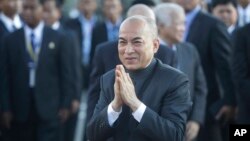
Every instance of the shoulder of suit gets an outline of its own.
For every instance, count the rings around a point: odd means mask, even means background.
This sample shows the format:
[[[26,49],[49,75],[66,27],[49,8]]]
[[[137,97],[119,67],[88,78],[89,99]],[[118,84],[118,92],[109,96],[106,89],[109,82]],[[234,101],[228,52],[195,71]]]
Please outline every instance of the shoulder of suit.
[[[238,29],[237,28],[236,35],[238,33],[242,34],[250,36],[248,35],[250,35],[249,30],[250,32],[250,24],[248,24],[244,26]]]
[[[173,79],[177,77],[182,77],[180,76],[186,77],[186,75],[182,72],[181,71],[166,64],[164,64],[158,59],[156,59],[158,63],[157,62],[157,67],[155,71],[155,74],[159,76],[160,78],[164,80],[164,79],[169,80]]]
[[[218,23],[222,24],[224,23],[220,21],[220,20],[213,16],[209,13],[201,11],[198,16],[200,17],[198,18],[202,19],[198,21],[203,21],[206,23],[204,24],[208,26],[211,25],[218,24]]]
[[[115,41],[108,41],[98,44],[96,48],[97,51],[105,52],[109,52],[111,50],[115,50],[116,48],[117,46],[118,48],[118,41],[117,40]]]

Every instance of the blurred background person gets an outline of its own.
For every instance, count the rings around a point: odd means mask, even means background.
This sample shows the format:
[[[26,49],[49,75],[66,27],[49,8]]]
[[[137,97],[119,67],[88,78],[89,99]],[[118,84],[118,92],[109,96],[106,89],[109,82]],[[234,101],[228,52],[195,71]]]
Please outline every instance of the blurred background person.
[[[236,31],[236,35],[234,51],[233,62],[233,74],[237,90],[238,110],[237,119],[237,123],[240,124],[250,124],[250,112],[249,114],[250,108],[250,69],[249,71],[250,65],[250,42],[249,44],[250,38],[250,24],[248,24],[241,28]]]
[[[103,15],[103,21],[95,26],[93,30],[92,37],[92,41],[91,56],[90,63],[92,59],[95,51],[96,46],[101,43],[108,41],[113,41],[118,39],[118,34],[120,25],[123,19],[122,15],[123,9],[123,8],[122,4],[120,0],[102,0],[101,3]]]
[[[248,0],[237,0],[238,4],[237,6],[238,16],[238,23],[239,27],[241,27],[245,25],[250,22],[250,1]]]
[[[18,6],[19,8],[18,3],[22,0],[0,0],[0,76],[1,74],[4,66],[3,65],[3,54],[2,56],[3,43],[4,37],[18,29],[22,27],[23,25],[23,23],[19,15]],[[9,131],[2,127],[2,125],[4,121],[2,121],[2,116],[6,116],[1,114],[2,112],[2,106],[3,102],[1,98],[0,101],[0,141],[2,136],[3,138],[1,139],[7,140],[8,136],[9,135],[7,135]],[[3,92],[3,81],[1,78],[0,83],[0,96]]]
[[[30,141],[61,141],[60,124],[65,122],[69,115],[69,111],[71,100],[71,95],[74,91],[74,87],[72,87],[74,79],[71,63],[72,63],[69,45],[66,40],[64,35],[44,25],[43,18],[43,11],[42,2],[39,0],[23,0],[23,11],[22,15],[25,23],[25,27],[8,35],[4,41],[3,60],[4,65],[2,76],[4,84],[1,99],[3,102],[3,117],[5,127],[11,129],[11,137],[13,141],[21,140]]]
[[[237,4],[235,0],[213,0],[212,3],[212,14],[226,24],[228,33],[231,35],[238,27],[237,21],[238,17],[237,10]]]
[[[67,40],[70,49],[71,55],[72,60],[71,64],[73,69],[74,78],[74,82],[72,86],[74,88],[74,92],[72,92],[72,98],[69,118],[63,126],[62,136],[64,141],[73,141],[74,139],[75,132],[77,119],[78,117],[78,112],[80,104],[82,87],[81,82],[82,77],[81,76],[82,71],[81,68],[80,48],[77,39],[76,35],[70,30],[65,27],[60,21],[61,17],[61,4],[59,1],[55,0],[44,0],[43,3],[44,14],[44,18],[45,24],[60,32],[66,36],[67,36],[66,40]]]
[[[78,0],[77,5],[78,10],[80,15],[76,18],[66,21],[66,26],[70,29],[74,31],[77,36],[78,43],[80,47],[82,67],[82,77],[83,89],[86,90],[88,86],[89,77],[90,69],[90,61],[92,48],[92,44],[91,42],[93,38],[92,34],[94,26],[96,25],[98,21],[99,21],[97,15],[96,17],[95,12],[97,8],[97,4],[96,0]]]
[[[184,9],[180,6],[174,3],[163,3],[156,6],[154,10],[155,12],[160,39],[161,44],[166,44],[166,47],[169,47],[176,52],[177,56],[178,63],[177,64],[177,68],[183,72],[188,76],[190,84],[190,88],[189,88],[191,96],[193,103],[192,109],[187,122],[186,126],[185,141],[191,141],[195,140],[199,132],[200,127],[204,122],[206,103],[207,87],[205,78],[198,53],[195,47],[191,43],[182,42],[183,37],[185,29],[185,14]]]
[[[186,29],[184,35],[184,41],[186,41],[194,44],[197,49],[199,53],[202,65],[206,78],[208,91],[205,121],[199,133],[198,140],[203,141],[218,141],[222,140],[221,128],[228,126],[228,121],[235,117],[236,103],[234,86],[233,82],[232,75],[230,60],[232,56],[232,48],[229,35],[226,27],[224,23],[213,17],[209,14],[202,11],[199,4],[199,0],[176,0],[177,3],[181,5],[184,9],[186,14],[186,20],[185,25]]]
[[[2,40],[5,35],[14,31],[22,27],[23,23],[19,15],[18,10],[18,1],[21,1],[19,0],[0,0],[0,4],[2,8],[1,7],[2,12],[0,14],[0,40]],[[0,49],[2,45],[0,43]]]

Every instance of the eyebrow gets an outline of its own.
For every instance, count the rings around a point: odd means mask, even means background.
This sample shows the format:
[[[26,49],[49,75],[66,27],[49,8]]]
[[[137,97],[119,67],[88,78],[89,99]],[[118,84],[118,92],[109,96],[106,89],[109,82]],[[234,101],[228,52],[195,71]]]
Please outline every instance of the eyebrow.
[[[139,40],[143,39],[140,37],[136,37],[132,39],[132,41]],[[119,37],[119,40],[127,40],[125,38],[121,37]]]

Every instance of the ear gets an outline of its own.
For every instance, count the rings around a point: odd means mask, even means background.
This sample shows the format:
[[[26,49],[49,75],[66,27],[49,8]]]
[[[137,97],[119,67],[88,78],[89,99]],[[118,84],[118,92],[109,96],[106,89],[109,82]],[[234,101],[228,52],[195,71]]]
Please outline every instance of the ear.
[[[153,50],[155,54],[157,51],[158,51],[160,43],[158,38],[157,38],[153,40]]]

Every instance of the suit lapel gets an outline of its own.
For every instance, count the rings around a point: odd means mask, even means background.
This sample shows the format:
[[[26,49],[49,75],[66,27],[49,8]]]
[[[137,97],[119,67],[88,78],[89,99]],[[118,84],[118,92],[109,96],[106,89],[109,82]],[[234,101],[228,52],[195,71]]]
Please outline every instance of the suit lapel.
[[[44,27],[42,35],[42,39],[41,43],[40,50],[38,58],[38,67],[39,65],[43,59],[44,57],[44,53],[45,55],[44,51],[45,52],[49,41],[50,35],[48,29],[49,28]]]
[[[6,27],[2,21],[0,19],[0,25],[3,30],[5,33],[9,33],[8,29]],[[2,34],[2,33],[1,32],[1,34]]]

